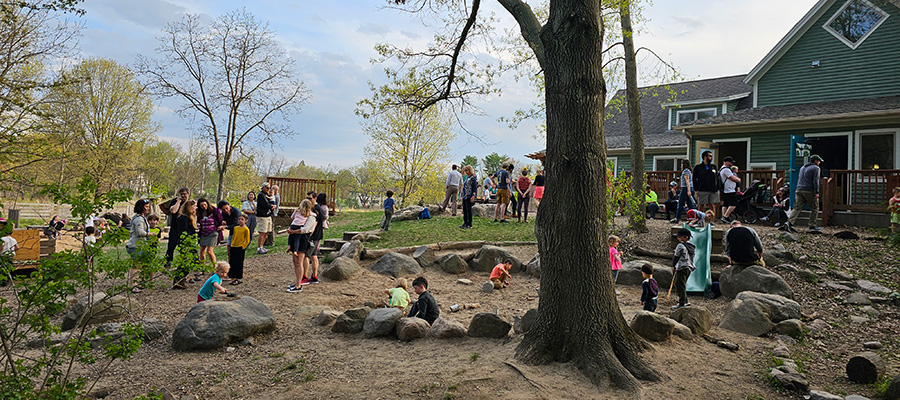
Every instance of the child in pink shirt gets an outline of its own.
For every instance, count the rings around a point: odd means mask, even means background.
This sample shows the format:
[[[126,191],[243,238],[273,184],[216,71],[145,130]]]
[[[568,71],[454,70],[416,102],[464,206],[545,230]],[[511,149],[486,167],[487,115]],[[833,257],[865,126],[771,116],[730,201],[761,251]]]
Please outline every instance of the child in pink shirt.
[[[618,273],[622,266],[622,259],[621,254],[617,249],[620,242],[620,238],[614,235],[610,235],[608,239],[609,250],[611,267],[612,269],[614,284],[617,280]],[[616,290],[616,294],[620,294],[618,290]]]

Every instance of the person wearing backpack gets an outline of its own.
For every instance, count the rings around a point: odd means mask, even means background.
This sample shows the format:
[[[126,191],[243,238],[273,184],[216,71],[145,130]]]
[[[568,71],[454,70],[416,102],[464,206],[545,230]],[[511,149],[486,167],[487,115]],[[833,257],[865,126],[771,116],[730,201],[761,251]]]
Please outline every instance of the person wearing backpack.
[[[697,194],[697,206],[700,211],[704,211],[707,209],[715,211],[719,202],[719,192],[720,188],[718,176],[718,169],[716,164],[712,163],[713,155],[711,151],[707,150],[701,154],[702,161],[694,167],[692,175],[695,190]]]
[[[720,170],[719,177],[723,185],[723,210],[721,218],[722,222],[728,224],[732,222],[731,214],[737,206],[738,202],[737,184],[741,182],[740,178],[733,172],[731,168],[735,160],[730,156],[726,156],[723,161],[723,166]]]

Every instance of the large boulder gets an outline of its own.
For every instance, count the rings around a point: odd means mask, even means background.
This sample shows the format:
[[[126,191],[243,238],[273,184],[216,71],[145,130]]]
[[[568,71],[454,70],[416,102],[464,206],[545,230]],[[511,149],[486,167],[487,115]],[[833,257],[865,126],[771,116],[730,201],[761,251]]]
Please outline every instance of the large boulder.
[[[506,321],[501,318],[497,315],[492,313],[477,313],[472,319],[468,328],[468,335],[472,337],[505,338],[508,334],[512,326]]]
[[[484,245],[476,252],[474,257],[469,263],[469,269],[474,272],[490,272],[498,264],[508,259],[512,261],[512,271],[521,271],[522,263],[507,250],[496,246]]]
[[[532,276],[536,278],[540,278],[541,270],[540,254],[536,253],[533,257],[525,266],[525,273]]]
[[[393,214],[391,218],[391,222],[400,221],[415,220],[419,219],[420,214],[425,207],[419,206],[411,206],[398,211]],[[430,205],[426,207],[428,207],[431,215],[436,215],[440,213],[440,206],[436,205]]]
[[[741,266],[736,265],[725,269],[721,272],[719,280],[721,294],[728,298],[735,298],[738,293],[746,291],[774,294],[789,298],[793,298],[793,293],[790,287],[781,276],[762,267],[757,265]]]
[[[529,310],[520,317],[515,317],[513,325],[514,332],[517,334],[522,334],[526,333],[530,329],[537,317],[538,312],[537,307]]]
[[[350,280],[362,274],[363,271],[359,264],[351,257],[342,256],[335,259],[324,268],[321,275],[329,280],[338,281]]]
[[[430,333],[432,337],[440,339],[463,337],[467,335],[467,329],[460,323],[440,316],[431,326]]]
[[[633,260],[625,263],[619,271],[616,283],[620,285],[641,285],[644,279],[641,273],[641,268],[644,263],[649,264],[653,266],[654,272],[653,276],[660,288],[668,288],[672,281],[672,272],[671,267],[666,267],[657,263],[641,260]]]
[[[631,328],[639,335],[648,340],[659,342],[670,339],[674,331],[675,325],[673,320],[652,312],[641,310],[635,314],[630,324]]]
[[[422,268],[427,268],[434,264],[436,259],[435,257],[434,250],[429,246],[419,246],[414,252],[412,257],[417,261]]]
[[[761,336],[767,334],[775,325],[772,321],[768,312],[768,308],[762,303],[754,299],[740,300],[742,299],[735,299],[729,305],[719,325],[720,328],[753,336]]]
[[[900,400],[900,374],[894,377],[894,378],[889,385],[885,394],[886,400]]]
[[[371,270],[380,274],[397,278],[402,276],[419,274],[423,271],[421,266],[412,258],[403,254],[391,252],[384,255],[371,266]]]
[[[801,319],[802,317],[800,306],[797,302],[779,295],[753,292],[741,292],[736,297],[736,299],[744,300],[751,299],[758,301],[766,307],[767,314],[771,315],[770,319],[775,323],[790,319]]]
[[[387,336],[394,332],[397,321],[402,317],[402,311],[394,307],[376,309],[370,312],[366,317],[364,322],[363,331],[364,337],[369,338]]]
[[[448,254],[441,258],[439,263],[442,270],[447,273],[452,274],[461,274],[467,272],[468,265],[464,259],[460,255],[456,254]]]
[[[172,348],[179,351],[207,350],[219,348],[233,342],[240,341],[255,334],[273,331],[276,326],[275,318],[268,306],[251,297],[245,296],[237,300],[231,301],[206,301],[195,304],[188,313],[177,325],[173,333]]]
[[[351,241],[343,244],[338,254],[338,257],[347,257],[355,261],[359,261],[364,251],[364,246],[361,240],[352,240]]]
[[[424,319],[415,317],[411,318],[400,318],[396,324],[396,333],[399,340],[404,341],[410,341],[414,339],[423,338],[427,335],[431,327]]]
[[[94,294],[85,296],[78,300],[78,302],[72,306],[63,319],[61,329],[65,331],[75,328],[91,324],[97,324],[115,320],[126,316],[137,309],[137,303],[130,298],[122,295],[110,296],[103,292],[99,292]]]
[[[671,314],[671,318],[680,323],[688,327],[693,333],[698,335],[706,333],[711,329],[712,323],[712,315],[705,307],[695,307],[684,307],[677,309]]]
[[[332,327],[332,331],[338,333],[357,333],[362,332],[366,317],[371,310],[367,307],[360,307],[362,308],[349,309],[337,317]]]
[[[472,210],[474,215],[476,215],[482,218],[493,219],[495,215],[495,211],[496,205],[494,204],[474,204]]]

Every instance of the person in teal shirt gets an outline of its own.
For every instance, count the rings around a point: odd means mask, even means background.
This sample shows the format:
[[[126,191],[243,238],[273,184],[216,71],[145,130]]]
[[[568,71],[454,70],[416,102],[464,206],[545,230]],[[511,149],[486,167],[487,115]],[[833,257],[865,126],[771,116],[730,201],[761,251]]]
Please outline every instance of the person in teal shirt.
[[[201,288],[198,294],[197,303],[212,299],[216,290],[222,293],[227,293],[227,289],[221,286],[222,278],[226,276],[231,266],[225,261],[220,261],[216,263],[216,273],[209,277]]]

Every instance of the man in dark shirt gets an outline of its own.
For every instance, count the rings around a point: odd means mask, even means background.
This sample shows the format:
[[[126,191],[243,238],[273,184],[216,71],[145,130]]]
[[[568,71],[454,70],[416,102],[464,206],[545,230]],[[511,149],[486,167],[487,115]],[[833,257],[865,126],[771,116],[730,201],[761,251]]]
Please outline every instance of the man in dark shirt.
[[[712,163],[713,155],[711,151],[707,150],[702,153],[702,162],[698,164],[694,167],[692,175],[694,187],[698,197],[697,202],[698,208],[702,211],[710,209],[716,212],[716,206],[719,201],[718,174],[718,169],[716,165]]]
[[[265,242],[271,227],[272,227],[272,215],[276,206],[275,205],[273,200],[270,196],[270,184],[266,182],[261,186],[261,190],[257,197],[257,208],[256,212],[257,220],[258,245],[257,254],[264,254],[268,252],[264,247]]]
[[[498,222],[507,223],[506,216],[506,209],[509,203],[510,199],[509,185],[510,181],[510,176],[506,169],[507,169],[507,164],[503,164],[500,169],[496,174],[498,180],[497,189],[497,204],[495,208],[495,215],[494,222]]]
[[[421,276],[415,279],[412,284],[415,292],[419,297],[417,301],[411,305],[408,314],[408,318],[417,317],[426,320],[429,324],[433,324],[435,320],[439,317],[440,311],[437,302],[427,289],[427,279]]]
[[[731,223],[731,228],[724,234],[725,248],[729,261],[733,265],[749,265],[759,263],[762,258],[763,250],[759,235],[751,228],[742,226],[740,221],[736,220]]]

